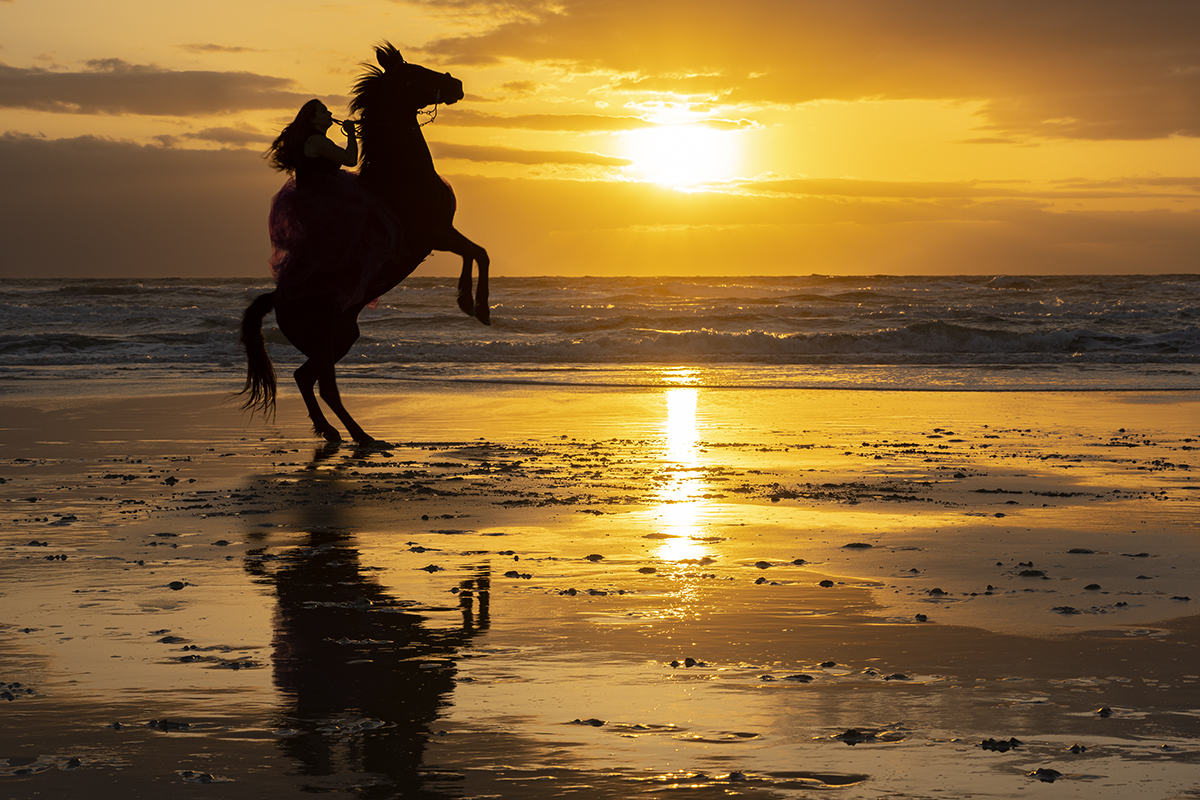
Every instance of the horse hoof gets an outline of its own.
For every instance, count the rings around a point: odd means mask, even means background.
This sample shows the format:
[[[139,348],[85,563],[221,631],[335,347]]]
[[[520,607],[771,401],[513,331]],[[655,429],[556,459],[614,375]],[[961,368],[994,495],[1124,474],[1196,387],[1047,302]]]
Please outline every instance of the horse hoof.
[[[474,303],[470,292],[461,292],[457,297],[457,302],[458,306],[463,312],[469,316],[475,316],[476,314]]]
[[[491,325],[490,314],[490,309],[486,304],[482,305],[477,304],[474,308],[474,316],[484,325]]]

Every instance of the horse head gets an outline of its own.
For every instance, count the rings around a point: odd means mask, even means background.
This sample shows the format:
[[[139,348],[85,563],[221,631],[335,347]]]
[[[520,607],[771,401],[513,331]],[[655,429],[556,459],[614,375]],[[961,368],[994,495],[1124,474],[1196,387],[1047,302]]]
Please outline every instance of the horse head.
[[[447,73],[439,73],[419,65],[406,62],[400,52],[391,43],[385,42],[376,49],[376,58],[379,66],[367,65],[364,73],[355,86],[350,106],[352,111],[363,112],[373,106],[377,109],[384,106],[391,106],[404,113],[415,114],[420,109],[441,104],[453,104],[464,98],[462,82]]]

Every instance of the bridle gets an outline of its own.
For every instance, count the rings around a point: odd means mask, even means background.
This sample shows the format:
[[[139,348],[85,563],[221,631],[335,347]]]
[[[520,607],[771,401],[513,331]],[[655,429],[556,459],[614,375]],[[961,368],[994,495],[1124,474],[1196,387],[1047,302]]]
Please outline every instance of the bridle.
[[[414,129],[418,129],[422,128],[435,120],[438,112],[438,106],[441,102],[440,97],[446,80],[452,78],[449,72],[444,72],[437,84],[432,110],[417,109],[417,115],[428,115],[429,119],[416,125]],[[352,120],[357,125],[361,124],[361,120]],[[341,125],[342,121],[334,119],[334,122]],[[405,85],[411,85],[411,80],[410,82]]]
[[[443,85],[447,79],[452,78],[449,72],[442,73],[442,79],[438,82],[432,111],[427,111],[423,109],[417,111],[417,115],[428,115],[429,119],[416,125],[418,129],[433,122],[436,118]]]

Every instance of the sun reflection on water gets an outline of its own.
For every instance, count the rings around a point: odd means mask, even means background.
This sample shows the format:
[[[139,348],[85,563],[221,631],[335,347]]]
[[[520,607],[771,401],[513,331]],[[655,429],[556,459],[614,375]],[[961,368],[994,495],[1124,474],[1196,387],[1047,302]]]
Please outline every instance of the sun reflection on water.
[[[665,480],[656,493],[659,501],[654,511],[661,520],[660,534],[670,537],[663,539],[655,554],[660,559],[671,562],[698,561],[706,556],[707,548],[701,540],[706,536],[708,516],[706,494],[708,487],[700,461],[699,434],[696,418],[698,390],[694,388],[673,388],[665,391],[667,418],[665,422],[666,450]]]

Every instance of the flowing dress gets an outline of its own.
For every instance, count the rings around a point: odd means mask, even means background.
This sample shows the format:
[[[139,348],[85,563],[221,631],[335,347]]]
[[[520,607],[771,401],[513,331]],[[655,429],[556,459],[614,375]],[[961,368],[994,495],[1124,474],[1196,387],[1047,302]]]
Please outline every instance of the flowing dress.
[[[341,169],[337,163],[325,158],[304,158],[272,200],[269,218],[269,231],[272,247],[270,266],[276,281],[276,291],[291,298],[326,297],[342,311],[378,298],[369,295],[381,272],[400,257],[401,230],[389,210],[379,198],[361,183],[358,175]]]

